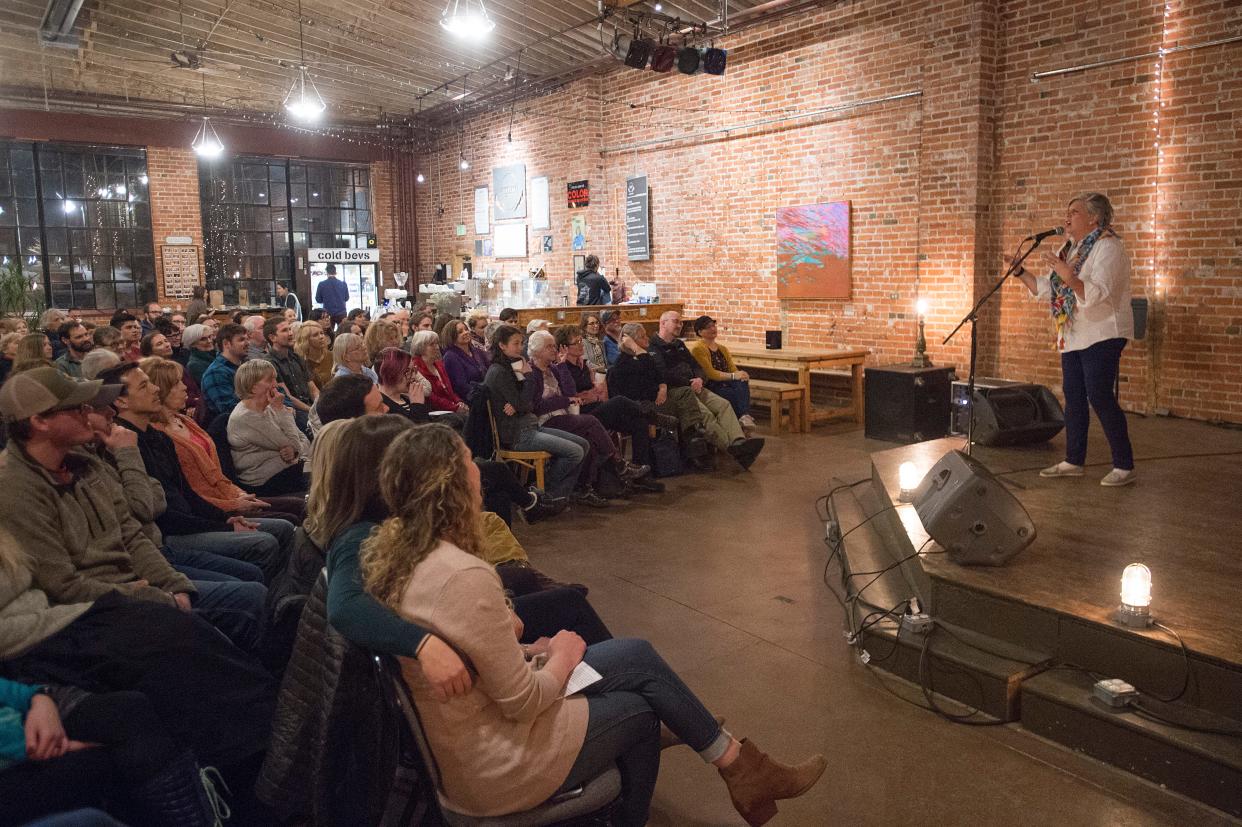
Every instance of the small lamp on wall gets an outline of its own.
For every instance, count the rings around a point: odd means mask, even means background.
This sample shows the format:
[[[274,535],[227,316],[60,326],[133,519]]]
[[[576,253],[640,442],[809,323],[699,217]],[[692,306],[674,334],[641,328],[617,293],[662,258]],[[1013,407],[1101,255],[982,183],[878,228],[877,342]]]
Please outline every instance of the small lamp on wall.
[[[926,354],[925,323],[925,318],[928,308],[928,300],[920,298],[916,303],[916,311],[918,323],[918,331],[915,346],[915,352],[910,365],[916,368],[923,368],[933,366]]]

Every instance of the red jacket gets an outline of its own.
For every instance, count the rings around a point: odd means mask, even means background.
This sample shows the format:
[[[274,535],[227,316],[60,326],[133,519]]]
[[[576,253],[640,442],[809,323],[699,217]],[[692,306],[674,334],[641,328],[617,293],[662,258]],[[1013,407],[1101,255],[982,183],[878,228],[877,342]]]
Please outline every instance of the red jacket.
[[[431,396],[427,401],[431,410],[448,411],[456,411],[458,406],[462,401],[453,390],[442,360],[435,363],[434,368],[428,365],[422,357],[414,357],[412,362],[422,376],[430,381],[432,388]]]

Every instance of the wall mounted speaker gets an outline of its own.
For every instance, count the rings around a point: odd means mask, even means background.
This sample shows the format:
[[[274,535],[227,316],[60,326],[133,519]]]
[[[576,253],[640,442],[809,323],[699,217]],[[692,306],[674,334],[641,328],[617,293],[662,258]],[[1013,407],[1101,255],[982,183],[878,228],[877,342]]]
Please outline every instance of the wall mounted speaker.
[[[666,73],[671,71],[676,61],[677,55],[677,50],[672,46],[665,44],[655,48],[651,58],[651,67],[654,71],[659,72]]]
[[[677,67],[679,71],[684,74],[694,74],[700,71],[701,63],[701,55],[700,50],[694,47],[684,47],[677,52]]]
[[[947,551],[949,560],[964,565],[1004,565],[1034,541],[1036,532],[1034,524],[1023,506],[983,464],[958,450],[944,455],[930,470],[915,490],[913,497],[915,509],[927,533]]]
[[[709,48],[705,50],[703,57],[703,69],[706,73],[714,75],[722,75],[725,73],[727,58],[727,54],[725,50],[716,48]]]
[[[652,41],[644,39],[636,39],[631,42],[624,61],[627,66],[638,69],[645,69],[654,49],[654,45]]]

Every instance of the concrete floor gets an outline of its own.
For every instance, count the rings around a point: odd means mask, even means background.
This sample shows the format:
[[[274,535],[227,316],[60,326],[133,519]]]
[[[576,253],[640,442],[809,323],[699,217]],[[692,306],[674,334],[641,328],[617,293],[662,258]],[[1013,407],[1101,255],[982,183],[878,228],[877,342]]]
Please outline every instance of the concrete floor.
[[[870,475],[869,453],[893,446],[865,440],[860,429],[839,425],[772,439],[750,473],[739,472],[726,458],[714,474],[673,479],[663,500],[650,496],[606,510],[580,509],[546,523],[515,528],[537,566],[557,578],[588,583],[592,602],[616,635],[648,638],[714,712],[727,717],[730,730],[791,761],[820,750],[829,758],[829,769],[816,788],[799,800],[783,803],[774,824],[1115,825],[1223,825],[1237,821],[1024,732],[1017,725],[979,728],[952,724],[893,696],[884,687],[913,699],[912,687],[863,666],[842,639],[843,613],[821,583],[826,552],[813,505],[832,476],[853,481]],[[732,808],[722,781],[687,748],[666,751],[650,823],[658,825],[743,825]]]

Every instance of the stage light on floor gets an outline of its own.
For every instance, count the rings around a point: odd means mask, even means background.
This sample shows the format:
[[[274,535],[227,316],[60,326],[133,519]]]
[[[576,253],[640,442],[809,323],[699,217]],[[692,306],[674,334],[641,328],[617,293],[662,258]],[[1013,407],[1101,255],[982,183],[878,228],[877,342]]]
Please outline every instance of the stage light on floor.
[[[1141,563],[1132,563],[1124,569],[1121,584],[1121,603],[1115,614],[1115,619],[1122,624],[1130,627],[1143,628],[1151,625],[1153,621],[1150,612],[1152,578],[1150,569]]]
[[[899,467],[899,485],[900,489],[899,498],[900,502],[907,503],[913,501],[914,491],[918,486],[922,478],[915,463],[906,460]]]

